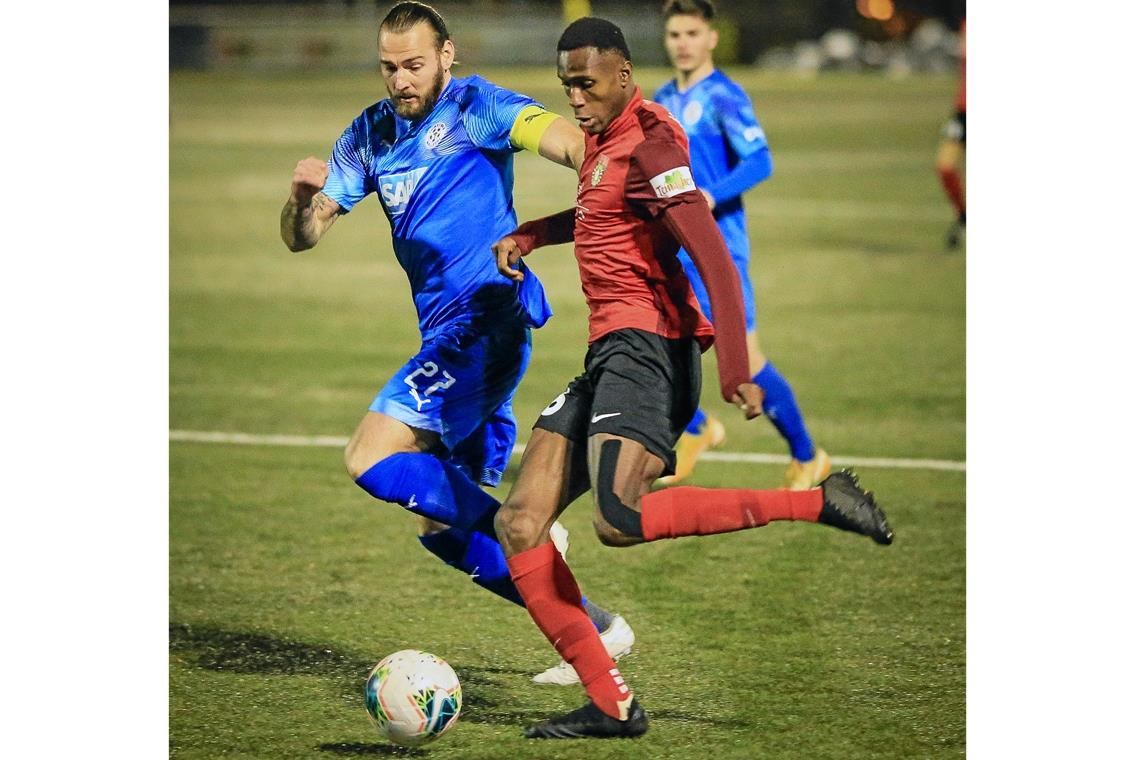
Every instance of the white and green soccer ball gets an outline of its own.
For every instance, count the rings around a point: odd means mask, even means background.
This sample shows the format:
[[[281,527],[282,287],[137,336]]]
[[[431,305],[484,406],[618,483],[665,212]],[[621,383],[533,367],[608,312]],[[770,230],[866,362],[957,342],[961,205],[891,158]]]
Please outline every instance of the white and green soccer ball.
[[[373,668],[364,687],[365,705],[370,719],[383,735],[394,743],[405,746],[423,745],[436,739],[457,722],[462,706],[461,686],[454,671],[446,661],[430,653],[409,649],[396,652],[384,658]]]

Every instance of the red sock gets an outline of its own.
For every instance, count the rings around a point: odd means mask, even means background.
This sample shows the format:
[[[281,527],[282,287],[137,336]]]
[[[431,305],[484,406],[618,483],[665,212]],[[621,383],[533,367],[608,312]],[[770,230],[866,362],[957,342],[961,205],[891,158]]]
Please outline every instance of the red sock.
[[[582,607],[582,596],[570,569],[551,541],[507,559],[511,576],[533,620],[563,658],[574,667],[592,701],[607,714],[619,720],[625,720],[632,695],[604,646],[596,629]]]
[[[939,168],[938,171],[946,193],[949,199],[960,217],[965,214],[965,203],[960,176],[956,169],[952,168]]]
[[[642,496],[642,530],[646,541],[684,536],[717,534],[762,526],[774,520],[795,520],[817,522],[823,506],[822,489],[816,488],[804,491],[728,489],[710,489],[691,487],[675,487],[661,490]]]

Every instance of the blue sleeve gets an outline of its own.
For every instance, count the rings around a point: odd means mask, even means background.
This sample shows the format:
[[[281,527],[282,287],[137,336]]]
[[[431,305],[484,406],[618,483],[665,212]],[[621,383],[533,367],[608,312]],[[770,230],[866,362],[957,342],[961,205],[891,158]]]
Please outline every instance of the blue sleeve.
[[[509,136],[518,114],[528,105],[542,105],[530,97],[487,83],[479,87],[464,109],[464,122],[469,136],[476,146],[483,149],[498,151],[514,150],[510,144]]]
[[[711,186],[704,188],[713,198],[716,204],[722,204],[735,198],[766,179],[772,174],[773,166],[769,149],[765,146],[739,162],[730,172],[722,177]]]
[[[328,162],[329,174],[324,187],[323,192],[340,206],[343,213],[349,212],[353,206],[371,192],[367,172],[362,162],[359,146],[360,140],[361,119],[357,119],[346,129],[334,146]]]
[[[768,178],[772,174],[773,166],[765,134],[756,117],[746,93],[741,91],[733,97],[719,99],[716,110],[719,126],[739,160],[735,167],[711,186],[704,189],[710,193],[717,204],[721,204],[739,196],[752,187]]]

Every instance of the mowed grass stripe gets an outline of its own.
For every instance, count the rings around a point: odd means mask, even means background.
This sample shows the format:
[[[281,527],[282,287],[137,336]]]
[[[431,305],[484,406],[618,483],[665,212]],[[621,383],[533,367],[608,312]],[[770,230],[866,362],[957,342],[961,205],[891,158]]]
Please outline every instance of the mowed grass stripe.
[[[344,447],[348,441],[348,437],[236,433],[213,431],[171,430],[169,436],[170,441],[249,445],[316,447]],[[833,465],[891,469],[906,469],[966,472],[966,463],[961,461],[924,459],[859,457],[832,455]],[[785,464],[789,458],[785,455],[743,452],[714,452],[703,454],[705,460],[732,463],[767,464]],[[520,455],[525,447],[525,443],[514,446],[513,455]]]

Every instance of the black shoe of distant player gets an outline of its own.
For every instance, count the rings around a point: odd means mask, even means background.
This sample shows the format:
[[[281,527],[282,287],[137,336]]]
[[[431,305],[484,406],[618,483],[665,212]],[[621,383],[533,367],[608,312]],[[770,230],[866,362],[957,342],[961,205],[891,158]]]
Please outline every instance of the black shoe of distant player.
[[[959,220],[954,222],[947,233],[946,242],[946,246],[948,250],[953,250],[959,247],[965,234],[965,224],[964,220]]]
[[[648,717],[635,698],[630,705],[627,720],[621,721],[609,716],[591,702],[580,708],[544,723],[529,727],[524,734],[528,738],[555,739],[567,739],[593,737],[600,738],[631,738],[643,735],[648,730]]]
[[[849,470],[844,470],[832,474],[821,483],[824,504],[819,519],[820,523],[855,532],[871,537],[877,543],[887,545],[893,542],[893,532],[886,519],[885,515],[875,502],[872,494],[862,489],[856,476]]]

